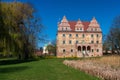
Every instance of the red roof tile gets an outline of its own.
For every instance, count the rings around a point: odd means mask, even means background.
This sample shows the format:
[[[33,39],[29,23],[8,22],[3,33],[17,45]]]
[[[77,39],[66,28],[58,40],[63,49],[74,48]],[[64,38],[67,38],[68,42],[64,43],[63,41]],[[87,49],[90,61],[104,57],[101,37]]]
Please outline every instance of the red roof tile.
[[[78,21],[69,21],[70,27],[72,30],[73,32],[75,30],[75,26],[77,22]],[[82,22],[82,23],[84,26],[84,30],[86,31],[88,27],[88,25],[91,23],[89,22]]]
[[[73,32],[75,29],[76,22],[74,21],[69,21],[70,27],[72,30]]]
[[[81,23],[85,26],[84,27],[85,32],[89,26],[90,22],[83,22]]]

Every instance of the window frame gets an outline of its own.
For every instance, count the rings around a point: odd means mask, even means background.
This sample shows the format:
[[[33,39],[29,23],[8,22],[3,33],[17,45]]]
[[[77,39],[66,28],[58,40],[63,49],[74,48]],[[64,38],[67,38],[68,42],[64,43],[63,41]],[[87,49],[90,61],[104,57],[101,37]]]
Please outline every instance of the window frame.
[[[91,34],[91,38],[95,37],[93,36],[95,35]]]
[[[69,44],[72,44],[72,40],[69,40]]]
[[[71,49],[71,54],[73,51],[73,49]]]
[[[64,39],[63,42],[64,45],[66,43]]]
[[[65,51],[67,50],[63,49],[63,53],[67,52]]]
[[[61,36],[65,37],[67,35],[64,34]]]
[[[72,37],[72,34],[69,34],[69,37]]]
[[[76,34],[76,37],[78,37],[78,34]]]
[[[85,34],[82,34],[82,38],[85,38]]]
[[[93,44],[94,42],[92,39],[91,43]]]

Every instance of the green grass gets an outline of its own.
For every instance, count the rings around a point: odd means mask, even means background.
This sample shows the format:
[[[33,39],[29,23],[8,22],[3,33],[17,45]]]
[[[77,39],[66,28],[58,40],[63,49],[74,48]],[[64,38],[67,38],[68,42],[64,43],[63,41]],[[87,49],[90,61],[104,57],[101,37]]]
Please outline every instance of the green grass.
[[[23,62],[11,60],[7,61],[6,59],[6,61],[0,60],[0,80],[101,80],[97,78],[84,73],[85,72],[82,72],[78,70],[72,69],[74,68],[68,67],[66,66],[62,63],[63,59],[41,59],[43,60],[33,61],[29,62],[28,60],[27,62],[21,61]]]

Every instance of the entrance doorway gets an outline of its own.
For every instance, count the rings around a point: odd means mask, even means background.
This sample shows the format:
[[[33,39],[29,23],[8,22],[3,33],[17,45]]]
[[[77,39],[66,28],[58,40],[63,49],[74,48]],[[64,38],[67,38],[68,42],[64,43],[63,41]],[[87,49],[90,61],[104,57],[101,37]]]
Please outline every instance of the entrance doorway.
[[[81,51],[81,46],[78,46],[78,51]]]
[[[89,46],[87,46],[87,51],[90,51],[91,49],[91,47]]]
[[[85,51],[86,49],[85,45],[84,47],[83,45],[82,50]]]

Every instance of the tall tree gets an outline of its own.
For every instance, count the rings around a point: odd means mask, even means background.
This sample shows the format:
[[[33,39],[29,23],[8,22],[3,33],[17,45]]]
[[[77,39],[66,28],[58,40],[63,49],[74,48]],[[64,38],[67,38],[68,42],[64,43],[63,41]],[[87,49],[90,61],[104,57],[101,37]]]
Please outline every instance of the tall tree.
[[[17,55],[19,59],[27,59],[31,57],[32,57],[33,54],[36,46],[36,41],[37,41],[39,37],[36,35],[38,35],[40,31],[41,33],[42,25],[39,20],[39,19],[35,17],[34,12],[34,7],[27,3],[15,2],[4,3],[6,2],[0,2],[1,8],[1,14],[3,15],[0,15],[0,24],[1,22],[0,29],[1,27],[0,31],[1,35],[0,33],[0,44],[2,44],[1,48],[4,54],[5,55],[11,53],[9,52],[14,53],[16,54],[14,55]]]
[[[114,20],[109,32],[107,36],[107,39],[106,40],[108,44],[109,44],[113,54],[114,53],[120,54],[120,16],[117,16]]]

